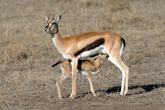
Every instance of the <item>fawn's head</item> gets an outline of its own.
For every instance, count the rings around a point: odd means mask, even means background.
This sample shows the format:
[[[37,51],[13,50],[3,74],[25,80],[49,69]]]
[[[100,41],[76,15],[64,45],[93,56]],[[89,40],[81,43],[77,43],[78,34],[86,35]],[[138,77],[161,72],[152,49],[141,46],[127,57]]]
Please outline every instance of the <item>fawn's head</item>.
[[[45,30],[43,30],[47,33],[54,34],[58,33],[59,29],[58,31],[58,23],[60,20],[62,16],[62,11],[61,13],[57,19],[56,21],[54,18],[54,14],[51,20],[51,17],[50,19],[51,14],[49,14],[48,18],[46,15],[45,17],[46,21],[45,26]]]

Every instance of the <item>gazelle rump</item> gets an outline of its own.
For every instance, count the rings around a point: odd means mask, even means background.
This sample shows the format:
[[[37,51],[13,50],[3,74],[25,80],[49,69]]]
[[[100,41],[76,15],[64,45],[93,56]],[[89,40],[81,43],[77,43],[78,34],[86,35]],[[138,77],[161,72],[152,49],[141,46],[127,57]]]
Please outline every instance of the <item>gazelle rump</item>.
[[[59,31],[58,24],[61,18],[62,14],[62,12],[57,19],[57,20],[54,19],[54,15],[52,19],[50,19],[50,14],[48,18],[46,17],[45,17],[47,21],[45,25],[45,32],[51,34],[52,39],[54,44],[57,49],[62,55],[65,59],[68,59],[72,61],[71,63],[72,67],[72,92],[70,96],[72,98],[74,98],[74,96],[76,93],[76,74],[78,62],[78,60],[83,58],[98,54],[104,54],[109,56],[108,59],[120,69],[122,73],[122,79],[121,90],[120,94],[124,96],[127,92],[128,88],[128,76],[129,70],[127,66],[122,62],[121,57],[123,51],[125,46],[125,42],[123,38],[118,34],[114,32],[108,31],[92,31],[78,34],[65,37],[62,37]]]
[[[100,65],[100,61],[105,57],[103,56],[98,55],[100,56],[93,61],[85,60],[79,60],[78,63],[77,72],[83,74],[81,75],[86,75],[88,79],[90,84],[90,88],[93,95],[96,96],[95,91],[93,85],[91,73],[92,75],[97,73],[99,71]],[[61,100],[62,98],[61,92],[60,88],[59,83],[62,81],[72,73],[72,68],[71,63],[70,61],[65,59],[65,60],[58,61],[58,62],[51,66],[53,67],[59,65],[57,64],[61,64],[60,66],[63,74],[62,75],[59,79],[58,77],[56,84],[58,93],[58,96]]]

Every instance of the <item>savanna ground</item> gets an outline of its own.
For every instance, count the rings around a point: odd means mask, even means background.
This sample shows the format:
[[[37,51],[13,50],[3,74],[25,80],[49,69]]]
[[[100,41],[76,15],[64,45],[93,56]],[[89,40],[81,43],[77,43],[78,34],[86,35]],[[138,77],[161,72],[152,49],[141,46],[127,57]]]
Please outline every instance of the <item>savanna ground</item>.
[[[165,107],[165,0],[83,0],[25,0],[0,0],[0,110],[70,110],[111,110],[137,110],[141,109],[144,110],[148,109],[153,110],[163,110]],[[91,93],[89,83],[85,76],[78,74],[77,77],[77,93],[74,99],[68,98],[71,92],[71,76],[61,83],[61,88],[64,99],[61,100],[57,97],[56,80],[61,74],[60,67],[58,66],[53,68],[50,66],[63,57],[55,49],[50,36],[44,33],[44,26],[45,20],[44,16],[50,13],[55,14],[56,18],[62,10],[63,11],[63,15],[59,25],[60,31],[63,36],[67,35],[71,35],[92,30],[110,30],[119,33],[126,41],[126,46],[122,58],[125,63],[130,69],[129,80],[129,86],[128,95],[124,96],[120,96],[121,74],[120,70],[105,58],[102,62],[100,72],[93,76],[93,83],[98,97],[94,97]]]

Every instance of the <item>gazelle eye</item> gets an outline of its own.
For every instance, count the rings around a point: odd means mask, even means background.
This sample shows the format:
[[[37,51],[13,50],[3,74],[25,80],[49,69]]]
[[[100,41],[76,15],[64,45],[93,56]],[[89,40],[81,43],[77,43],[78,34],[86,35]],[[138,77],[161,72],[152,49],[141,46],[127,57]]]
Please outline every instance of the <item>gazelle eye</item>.
[[[51,23],[54,25],[57,23],[55,22]]]

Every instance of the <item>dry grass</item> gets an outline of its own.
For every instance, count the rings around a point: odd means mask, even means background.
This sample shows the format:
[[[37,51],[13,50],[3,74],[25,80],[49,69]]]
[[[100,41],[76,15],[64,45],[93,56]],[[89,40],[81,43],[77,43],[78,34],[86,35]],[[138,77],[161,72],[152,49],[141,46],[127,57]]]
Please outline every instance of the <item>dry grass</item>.
[[[20,62],[24,62],[24,60],[31,59],[29,58],[33,55],[32,54],[29,48],[27,47],[29,46],[25,46],[25,45],[21,43],[22,44],[16,43],[18,44],[8,44],[2,51],[2,63],[7,63]]]
[[[163,94],[164,88],[165,52],[164,47],[165,49],[165,15],[164,0],[105,0],[104,2],[100,0],[83,0],[79,1],[73,0],[49,0],[45,1],[33,0],[18,0],[14,1],[6,0],[0,0],[0,7],[1,11],[0,16],[0,57],[0,109],[4,110],[33,109],[37,110],[44,109],[46,110],[51,109],[107,109],[111,108],[114,109],[127,108],[129,105],[135,109],[142,109],[138,106],[144,106],[149,109],[154,109],[163,108],[164,102]],[[98,97],[94,97],[89,93],[89,85],[86,77],[78,75],[77,82],[77,96],[75,100],[69,99],[66,97],[70,94],[71,78],[66,79],[61,87],[63,95],[66,99],[60,101],[57,96],[57,91],[55,85],[56,80],[60,75],[60,69],[57,67],[52,69],[51,66],[56,61],[62,57],[54,47],[50,36],[43,32],[45,20],[43,16],[53,13],[57,16],[63,10],[63,16],[59,24],[60,31],[63,36],[71,35],[92,30],[109,30],[114,31],[122,35],[126,41],[126,47],[122,58],[126,64],[130,67],[129,94],[128,96],[124,97],[119,96],[119,92],[117,88],[119,88],[121,81],[121,72],[113,65],[109,61],[105,60],[99,73],[93,77],[95,89],[97,90]],[[150,87],[155,89],[145,89]]]

